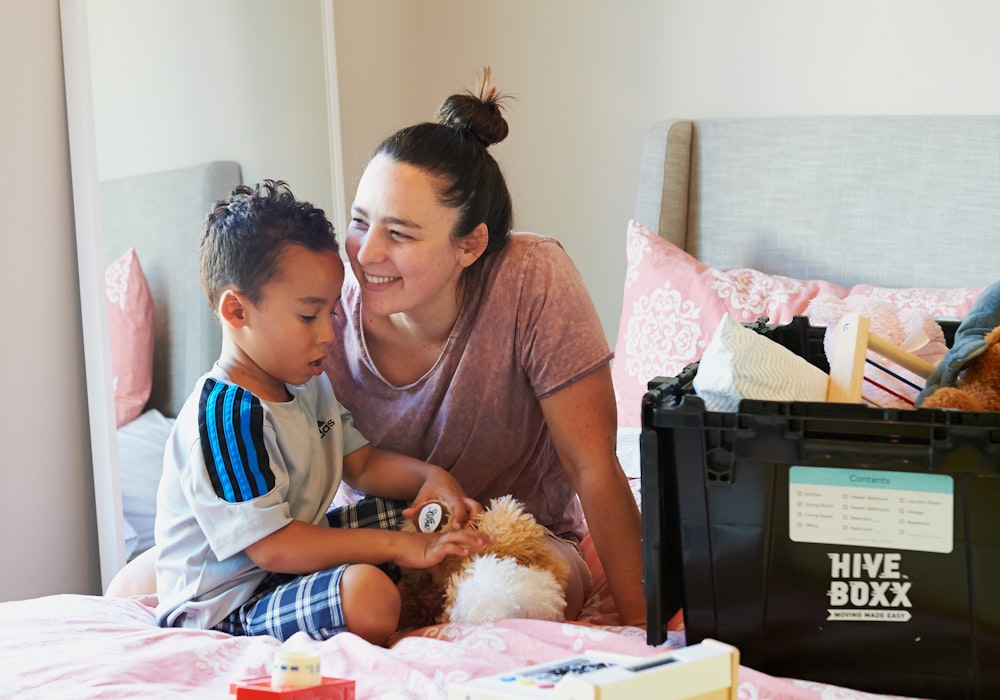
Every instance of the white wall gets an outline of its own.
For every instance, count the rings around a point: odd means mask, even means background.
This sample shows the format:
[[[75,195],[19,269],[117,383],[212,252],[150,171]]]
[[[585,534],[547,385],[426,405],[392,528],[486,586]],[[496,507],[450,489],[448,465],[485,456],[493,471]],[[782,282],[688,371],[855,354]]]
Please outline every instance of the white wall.
[[[632,207],[640,145],[647,127],[657,118],[813,114],[940,113],[1000,113],[1000,93],[993,88],[1000,59],[1000,7],[989,0],[842,0],[836,4],[814,0],[624,0],[510,0],[492,4],[453,0],[330,0],[334,4],[348,203],[368,149],[390,129],[430,116],[443,96],[470,83],[478,66],[491,63],[500,86],[518,97],[510,109],[511,135],[497,151],[511,182],[520,226],[562,238],[583,271],[611,338],[617,325],[624,265],[622,238]],[[9,574],[0,580],[0,600],[59,591],[96,592],[99,588],[70,193],[57,0],[0,0],[0,57],[7,68],[0,77],[6,109],[0,110],[0,150],[4,155],[0,202],[3,206],[0,294],[5,339],[0,354],[6,398],[0,409],[2,452],[0,475],[9,495],[0,511],[0,558]]]
[[[343,184],[345,201],[349,210],[356,187],[371,151],[384,137],[401,126],[430,118],[436,104],[421,93],[420,76],[423,72],[425,42],[434,39],[422,36],[422,17],[430,5],[406,0],[380,0],[376,2],[359,2],[355,0],[332,0],[334,9],[335,45],[339,93],[339,124],[343,154]],[[337,230],[346,230],[346,222]]]
[[[5,491],[0,514],[0,558],[4,570],[0,580],[0,601],[64,592],[98,593],[100,587],[79,302],[57,0],[24,3],[13,0],[0,0],[0,63],[6,67],[0,77],[4,106],[0,113],[0,148],[4,166],[0,171],[0,208],[4,213],[0,229],[0,316],[3,320],[3,341],[0,345],[0,374],[4,398],[0,405],[0,483]]]

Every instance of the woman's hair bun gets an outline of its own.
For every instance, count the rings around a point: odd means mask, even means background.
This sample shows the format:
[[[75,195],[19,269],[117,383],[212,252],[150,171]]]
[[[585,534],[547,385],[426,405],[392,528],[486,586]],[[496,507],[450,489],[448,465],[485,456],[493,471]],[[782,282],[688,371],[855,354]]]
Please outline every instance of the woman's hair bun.
[[[490,85],[490,68],[486,67],[482,71],[479,78],[477,90],[454,95],[446,98],[438,110],[437,119],[439,123],[449,127],[471,131],[485,147],[504,141],[509,132],[508,124],[502,115],[503,103],[508,97],[498,92],[497,87]]]

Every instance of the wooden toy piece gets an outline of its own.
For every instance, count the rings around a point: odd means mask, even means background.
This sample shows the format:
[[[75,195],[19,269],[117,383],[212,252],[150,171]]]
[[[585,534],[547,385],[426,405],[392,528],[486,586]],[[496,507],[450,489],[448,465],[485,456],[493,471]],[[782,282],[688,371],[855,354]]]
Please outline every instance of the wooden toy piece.
[[[292,687],[276,688],[271,685],[272,676],[263,676],[254,678],[244,679],[230,685],[230,697],[240,700],[355,700],[355,681],[343,679],[325,677],[321,678],[320,684],[307,687]]]
[[[275,688],[308,687],[320,685],[322,676],[320,656],[316,652],[283,647],[275,651],[272,666],[271,685]]]
[[[247,679],[230,685],[230,695],[237,700],[246,700],[276,698],[283,700],[355,700],[355,681],[321,677],[321,663],[319,655],[309,650],[282,647],[275,651],[271,675]]]
[[[867,352],[869,348],[883,357],[924,378],[928,377],[934,369],[933,365],[921,358],[908,352],[870,331],[870,319],[855,313],[848,313],[842,317],[835,328],[833,351],[830,360],[830,377],[826,401],[842,403],[857,403],[861,401]]]

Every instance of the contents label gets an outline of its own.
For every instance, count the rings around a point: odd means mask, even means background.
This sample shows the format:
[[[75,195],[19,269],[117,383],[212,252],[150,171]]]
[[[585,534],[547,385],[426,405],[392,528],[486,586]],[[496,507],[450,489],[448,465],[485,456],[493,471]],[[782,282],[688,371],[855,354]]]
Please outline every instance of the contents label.
[[[953,548],[954,481],[950,475],[822,467],[792,466],[789,471],[789,536],[794,542],[878,547],[944,553],[950,553]]]

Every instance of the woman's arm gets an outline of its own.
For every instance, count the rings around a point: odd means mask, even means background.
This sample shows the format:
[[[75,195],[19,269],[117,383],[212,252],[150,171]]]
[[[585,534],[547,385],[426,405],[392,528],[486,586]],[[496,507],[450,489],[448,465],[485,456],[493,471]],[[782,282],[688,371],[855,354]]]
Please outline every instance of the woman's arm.
[[[596,550],[601,560],[614,599],[624,624],[646,626],[646,613],[642,577],[641,525],[639,512],[625,475],[616,457],[616,407],[609,366],[606,365],[541,401],[541,407],[556,450],[569,477],[578,492]]]

